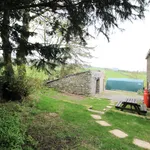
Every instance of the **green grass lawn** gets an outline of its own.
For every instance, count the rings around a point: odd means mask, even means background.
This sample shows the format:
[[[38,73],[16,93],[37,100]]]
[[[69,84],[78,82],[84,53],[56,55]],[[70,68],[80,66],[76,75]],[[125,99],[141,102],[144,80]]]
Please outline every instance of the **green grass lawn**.
[[[150,125],[150,120],[149,120],[145,118],[141,118],[127,114],[123,114],[118,112],[111,111],[107,112],[107,113],[103,115],[103,119],[109,122],[112,122],[112,128],[111,126],[112,130],[114,128],[120,129],[127,133],[128,133],[129,137],[128,137],[131,141],[134,138],[138,138],[142,140],[146,140],[146,141],[150,142],[150,128],[149,123]]]
[[[48,90],[51,92],[46,92],[45,94],[50,98],[51,98],[63,101],[72,103],[84,106],[87,108],[89,108],[91,105],[93,109],[98,110],[103,110],[110,102],[109,100],[105,99],[96,98],[92,97],[79,96],[75,96],[72,94],[66,94],[60,93],[54,90]]]
[[[66,134],[69,134],[70,138],[77,138],[74,146],[78,149],[92,149],[115,150],[119,150],[121,149],[126,150],[130,149],[134,150],[142,149],[138,147],[133,145],[132,142],[133,138],[139,138],[144,140],[149,141],[150,136],[150,129],[149,125],[150,121],[149,120],[133,116],[121,114],[117,112],[109,111],[104,115],[103,114],[102,119],[106,120],[113,125],[110,127],[103,127],[97,124],[94,120],[90,115],[91,113],[87,111],[87,105],[93,106],[93,109],[100,110],[104,108],[109,104],[109,100],[101,99],[87,98],[80,100],[73,98],[74,99],[69,99],[70,96],[62,94],[59,93],[54,91],[48,91],[50,92],[44,94],[41,98],[41,99],[37,105],[38,109],[48,113],[49,112],[57,113],[63,121],[64,124],[67,124],[68,128],[73,128],[72,130],[68,130]],[[109,133],[109,130],[116,129],[120,129],[129,134],[129,135],[130,136],[125,139],[119,139],[115,137]],[[60,98],[60,100],[52,98],[55,93],[58,97],[58,93]],[[63,132],[61,136],[65,136],[65,132],[64,134]]]
[[[73,134],[71,130],[67,132],[74,137],[79,137],[79,139],[77,139],[78,143],[77,149],[93,149],[114,150],[121,150],[119,149],[127,150],[131,149],[134,150],[142,149],[132,144],[133,138],[139,138],[144,140],[149,141],[150,135],[150,128],[149,124],[150,122],[149,120],[133,116],[121,114],[117,112],[109,111],[104,115],[101,118],[109,122],[113,126],[109,127],[103,127],[97,124],[94,120],[90,115],[91,113],[87,111],[86,107],[83,106],[86,105],[94,105],[94,107],[98,109],[96,110],[101,110],[108,105],[108,101],[106,100],[91,99],[91,98],[83,100],[77,101],[78,100],[68,100],[64,102],[63,99],[66,99],[62,95],[62,100],[54,99],[47,97],[44,96],[38,104],[37,107],[41,110],[48,112],[54,112],[58,113],[61,119],[63,119],[64,123],[69,125],[68,126],[74,127],[73,132]],[[109,133],[110,132],[108,131],[113,129],[120,129],[129,134],[129,135],[130,136],[125,139],[119,139],[115,137]],[[72,101],[76,102],[72,104]],[[100,107],[98,106],[103,105]]]
[[[110,100],[87,97],[82,97],[65,94],[57,92],[53,90],[48,89],[39,91],[32,95],[32,98],[26,102],[19,104],[13,103],[13,102],[1,105],[1,106],[5,107],[10,111],[14,111],[22,117],[22,121],[25,125],[28,122],[27,134],[31,136],[33,139],[38,142],[35,148],[33,146],[32,149],[43,149],[47,150],[51,149],[78,150],[142,150],[142,149],[132,144],[133,138],[137,138],[145,140],[150,142],[150,120],[143,118],[128,115],[113,111],[114,108],[102,115],[102,119],[106,121],[113,126],[107,127],[103,127],[96,123],[94,119],[89,115],[94,114],[87,110],[87,106],[93,106],[93,110],[94,109],[102,111],[110,102]],[[120,129],[130,135],[126,139],[119,139],[108,132],[113,129]]]

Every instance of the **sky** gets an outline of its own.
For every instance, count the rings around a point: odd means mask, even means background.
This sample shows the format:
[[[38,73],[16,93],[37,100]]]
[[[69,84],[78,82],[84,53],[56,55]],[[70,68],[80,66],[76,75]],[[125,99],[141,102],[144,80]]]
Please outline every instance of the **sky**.
[[[138,20],[131,22],[128,21],[123,23],[120,23],[120,27],[124,29],[124,31],[123,32],[117,29],[113,30],[113,34],[110,34],[110,42],[108,42],[106,38],[102,35],[99,35],[97,38],[89,40],[88,43],[91,46],[95,47],[95,49],[93,53],[92,51],[93,58],[89,60],[90,65],[97,67],[108,68],[117,68],[122,70],[139,71],[146,71],[146,57],[147,53],[150,48],[150,12],[146,12],[145,17],[146,18],[142,20]],[[89,29],[91,30],[89,31],[94,33],[93,29]]]
[[[150,48],[150,12],[146,12],[145,15],[145,19],[141,20],[133,20],[133,22],[126,21],[122,23],[119,24],[119,27],[124,29],[124,31],[120,31],[119,29],[115,29],[110,32],[112,32],[109,37],[110,37],[110,42],[108,42],[106,38],[101,34],[94,39],[92,39],[88,40],[88,45],[91,47],[95,47],[93,52],[92,50],[91,54],[93,55],[93,58],[89,60],[85,60],[88,61],[90,65],[97,67],[104,68],[117,68],[122,70],[137,71],[146,71],[146,56]],[[93,27],[89,28],[89,32],[93,35],[95,35],[95,34]],[[41,36],[35,39],[35,36],[34,39],[30,38],[33,42],[41,40]],[[43,29],[42,31],[42,36],[43,34]],[[43,41],[43,36],[42,39]]]

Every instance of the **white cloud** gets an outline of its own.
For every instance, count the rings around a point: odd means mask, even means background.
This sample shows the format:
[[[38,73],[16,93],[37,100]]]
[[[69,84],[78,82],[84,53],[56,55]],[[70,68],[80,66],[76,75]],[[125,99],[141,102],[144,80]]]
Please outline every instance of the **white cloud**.
[[[120,24],[121,28],[125,29],[126,30],[122,32],[116,29],[115,29],[113,34],[111,35],[110,36],[110,42],[108,43],[106,39],[105,39],[103,35],[99,35],[97,39],[93,40],[92,38],[89,42],[89,45],[93,46],[97,45],[93,54],[98,59],[94,58],[91,60],[91,65],[99,67],[103,67],[125,69],[125,70],[146,71],[146,60],[145,58],[148,51],[150,47],[150,14],[148,11],[146,14],[145,20],[143,20],[133,21],[133,23],[129,22],[127,22]],[[92,31],[94,29],[91,29],[91,33]]]

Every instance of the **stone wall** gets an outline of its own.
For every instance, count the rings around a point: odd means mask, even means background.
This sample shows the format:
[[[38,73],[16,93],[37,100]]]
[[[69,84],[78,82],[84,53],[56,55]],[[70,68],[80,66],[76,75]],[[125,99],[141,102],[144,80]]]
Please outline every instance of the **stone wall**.
[[[54,88],[63,92],[66,92],[74,94],[85,95],[90,95],[91,89],[90,83],[91,81],[91,72],[89,71],[86,72],[78,73],[77,74],[69,75],[61,79],[59,79],[52,81],[47,82],[48,86]]]

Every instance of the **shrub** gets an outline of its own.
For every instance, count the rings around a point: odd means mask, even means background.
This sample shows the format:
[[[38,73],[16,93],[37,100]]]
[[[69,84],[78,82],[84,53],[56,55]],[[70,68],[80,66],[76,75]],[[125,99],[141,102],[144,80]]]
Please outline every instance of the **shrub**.
[[[0,109],[0,149],[5,150],[10,150],[8,149],[14,150],[12,149],[22,150],[21,145],[24,144],[24,134],[22,130],[21,131],[21,126],[19,117],[15,114],[12,115],[12,114],[7,111],[5,110],[7,109],[1,108]]]
[[[6,100],[21,100],[25,97],[27,96],[34,91],[40,88],[41,88],[41,80],[37,79],[35,79],[28,77],[24,77],[23,79],[18,76],[13,77],[9,83],[8,81],[4,80],[2,91],[3,95],[3,98]]]

